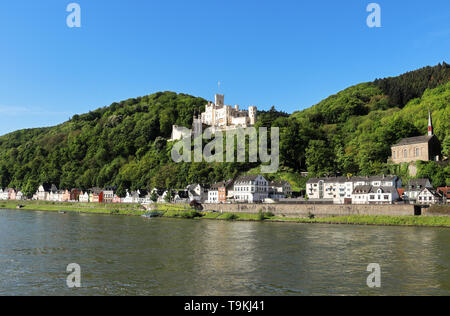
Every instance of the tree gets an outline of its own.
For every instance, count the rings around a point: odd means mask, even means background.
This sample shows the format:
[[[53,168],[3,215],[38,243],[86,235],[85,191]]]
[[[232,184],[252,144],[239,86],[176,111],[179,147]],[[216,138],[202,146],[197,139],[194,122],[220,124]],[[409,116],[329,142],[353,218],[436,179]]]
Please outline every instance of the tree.
[[[321,176],[325,174],[331,174],[335,171],[334,162],[335,161],[334,152],[330,148],[325,141],[321,140],[311,140],[306,151],[306,163],[308,170],[312,175]]]
[[[443,155],[447,157],[450,157],[450,134],[447,134],[445,138],[442,145],[443,149]]]
[[[171,203],[173,199],[174,195],[173,197],[173,193],[172,189],[168,189],[167,192],[166,196],[164,198],[167,203]]]
[[[151,201],[155,203],[157,202],[158,198],[158,193],[157,195],[156,190],[152,191],[152,192],[150,196]]]

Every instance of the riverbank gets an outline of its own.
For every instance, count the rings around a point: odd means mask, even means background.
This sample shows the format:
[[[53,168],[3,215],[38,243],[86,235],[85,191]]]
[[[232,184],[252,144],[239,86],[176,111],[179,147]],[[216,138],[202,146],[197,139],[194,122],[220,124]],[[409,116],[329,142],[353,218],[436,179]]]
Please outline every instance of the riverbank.
[[[237,213],[233,212],[198,212],[183,204],[158,204],[154,209],[161,217],[203,220],[251,221],[268,222],[302,223],[307,224],[319,223],[324,224],[372,225],[389,226],[443,227],[450,228],[450,216],[394,216],[372,215],[332,216],[327,217],[315,218],[312,216],[303,218],[278,216],[270,212],[246,213],[242,212]],[[9,209],[16,209],[18,204],[22,206],[21,210],[37,211],[64,212],[72,212],[94,214],[133,216],[141,216],[149,213],[139,204],[104,204],[82,203],[68,203],[37,201],[0,201],[0,208]]]

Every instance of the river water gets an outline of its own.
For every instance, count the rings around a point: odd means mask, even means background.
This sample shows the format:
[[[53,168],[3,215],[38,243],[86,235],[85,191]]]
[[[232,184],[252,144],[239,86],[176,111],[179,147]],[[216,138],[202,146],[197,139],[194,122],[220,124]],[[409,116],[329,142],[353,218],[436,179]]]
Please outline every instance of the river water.
[[[450,295],[450,229],[432,228],[362,226],[210,221],[205,220],[148,219],[136,217],[72,214],[10,210],[0,210],[0,295],[268,295]],[[381,288],[372,289],[367,286],[366,280],[370,273],[365,270],[370,263],[378,263],[381,268]],[[68,288],[66,268],[71,262],[81,266],[81,288]]]

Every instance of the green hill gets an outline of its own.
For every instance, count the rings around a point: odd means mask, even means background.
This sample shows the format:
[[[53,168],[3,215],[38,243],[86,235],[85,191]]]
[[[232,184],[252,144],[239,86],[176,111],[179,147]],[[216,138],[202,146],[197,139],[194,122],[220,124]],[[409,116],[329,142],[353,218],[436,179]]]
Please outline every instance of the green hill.
[[[0,186],[21,188],[29,194],[35,191],[39,183],[50,182],[61,188],[77,187],[85,189],[95,186],[117,185],[121,194],[126,188],[183,187],[188,183],[208,183],[234,177],[242,173],[258,171],[258,163],[223,163],[219,164],[199,163],[173,163],[170,156],[171,144],[166,142],[173,124],[190,127],[194,113],[203,112],[206,99],[170,92],[159,92],[151,95],[127,100],[80,115],[76,115],[69,121],[54,127],[17,131],[0,137]],[[329,97],[311,108],[289,115],[272,109],[266,112],[259,112],[258,126],[276,126],[281,128],[281,165],[279,173],[267,176],[272,179],[289,179],[299,189],[305,181],[298,172],[308,170],[312,175],[329,174],[375,174],[391,172],[393,166],[386,163],[390,153],[390,145],[405,137],[426,134],[428,108],[432,111],[436,134],[443,143],[448,155],[449,142],[450,102],[450,66],[445,64],[423,68],[398,77],[382,79],[354,86]],[[449,170],[444,168],[427,167],[428,173],[435,172],[435,184],[444,184],[449,177]]]

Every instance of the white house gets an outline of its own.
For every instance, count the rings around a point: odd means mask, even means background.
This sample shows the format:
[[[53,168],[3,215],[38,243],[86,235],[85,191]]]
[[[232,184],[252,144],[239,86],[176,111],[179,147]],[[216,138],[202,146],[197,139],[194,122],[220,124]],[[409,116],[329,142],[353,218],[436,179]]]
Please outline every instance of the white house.
[[[208,200],[208,187],[204,185],[197,184],[187,185],[186,190],[189,195],[189,200],[191,201],[195,200],[201,203],[203,203]]]
[[[219,189],[217,185],[212,185],[208,192],[208,196],[207,203],[219,203]]]
[[[235,201],[240,202],[253,203],[257,202],[261,202],[268,198],[269,192],[269,184],[267,180],[261,175],[246,175],[238,178],[234,183],[234,197]]]
[[[36,193],[37,200],[45,201],[49,201],[51,197],[52,192],[53,193],[52,198],[55,199],[55,196],[54,196],[58,191],[57,187],[53,184],[45,183],[41,185],[40,185]]]
[[[25,200],[25,197],[22,191],[20,190],[19,190],[16,195],[16,200],[22,201],[20,200]]]
[[[79,198],[79,202],[82,203],[89,203],[89,194],[86,190],[86,192],[81,191],[83,192],[80,192]]]
[[[406,189],[405,188],[404,196],[405,200],[409,201],[413,203],[417,201],[418,199],[419,194],[426,188],[433,188],[429,179],[413,179],[411,180],[410,180]]]
[[[8,198],[8,191],[6,189],[4,190],[0,188],[0,200],[8,200],[9,196]]]
[[[183,190],[182,191],[178,191],[175,196],[173,200],[174,203],[189,203],[189,195],[187,191]]]
[[[368,195],[368,204],[393,204],[393,202],[398,200],[399,198],[398,192],[396,188],[394,187],[378,187],[372,186],[372,187]]]
[[[292,189],[291,184],[287,181],[271,181],[269,184],[269,197],[273,199],[283,199],[292,195]]]
[[[125,196],[122,201],[123,203],[127,203],[131,204],[134,203],[138,203],[138,193],[136,191],[130,192],[127,188],[126,192],[126,196]]]
[[[437,191],[432,188],[425,187],[418,195],[417,198],[417,203],[422,204],[428,204],[426,205],[433,204],[437,204],[442,202],[443,200],[443,196]]]
[[[368,195],[372,187],[369,185],[358,185],[360,186],[356,186],[352,194],[352,204],[368,204]]]

